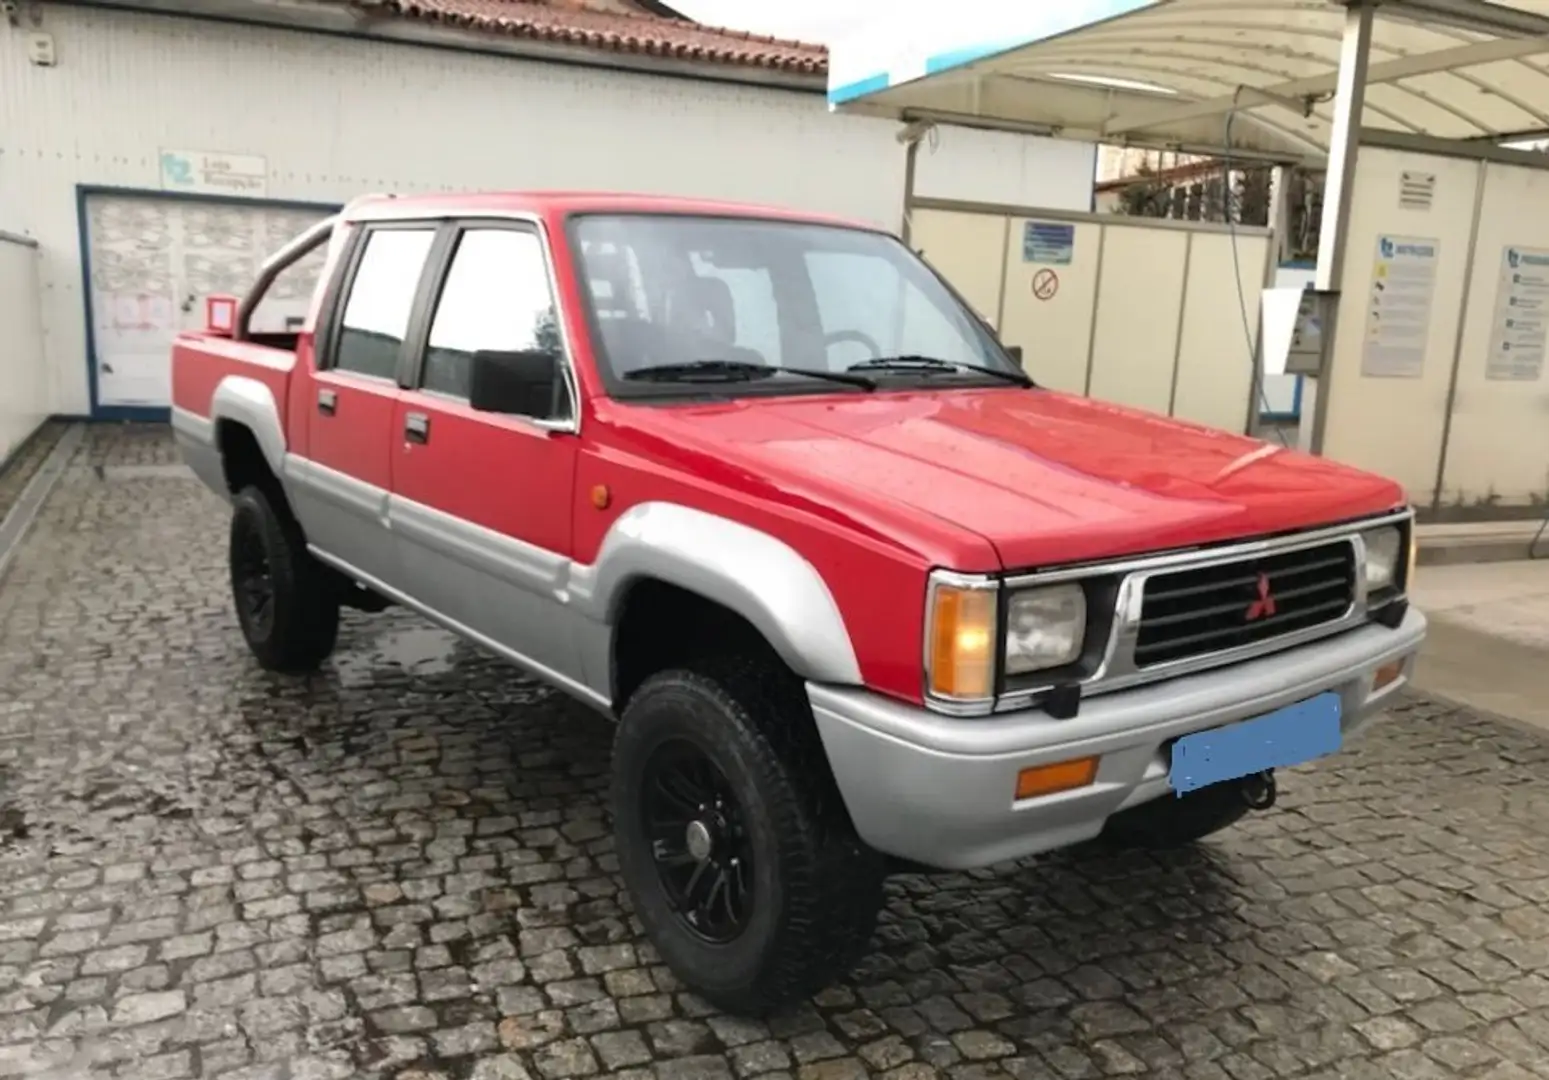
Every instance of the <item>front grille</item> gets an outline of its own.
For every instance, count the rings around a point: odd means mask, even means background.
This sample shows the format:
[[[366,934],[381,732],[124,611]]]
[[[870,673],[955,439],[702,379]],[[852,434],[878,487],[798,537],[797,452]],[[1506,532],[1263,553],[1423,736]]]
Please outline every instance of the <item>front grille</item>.
[[[1353,602],[1355,587],[1354,547],[1348,539],[1322,545],[1215,565],[1158,574],[1146,581],[1134,660],[1137,667],[1146,667],[1257,644],[1342,618]]]

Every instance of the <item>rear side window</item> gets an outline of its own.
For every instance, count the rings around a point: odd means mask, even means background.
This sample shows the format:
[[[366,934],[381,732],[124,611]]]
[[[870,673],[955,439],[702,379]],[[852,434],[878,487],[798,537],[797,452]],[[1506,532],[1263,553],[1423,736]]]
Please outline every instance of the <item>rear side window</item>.
[[[334,368],[391,380],[396,378],[400,351],[411,318],[413,303],[427,256],[435,236],[434,228],[416,229],[377,229],[368,233],[343,312],[333,363]]]

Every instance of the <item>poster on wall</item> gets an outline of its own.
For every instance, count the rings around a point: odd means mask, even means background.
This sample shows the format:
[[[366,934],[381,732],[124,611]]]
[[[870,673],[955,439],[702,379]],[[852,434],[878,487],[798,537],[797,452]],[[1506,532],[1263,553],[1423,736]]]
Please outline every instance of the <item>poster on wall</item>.
[[[1546,346],[1546,331],[1549,327],[1549,250],[1508,245],[1503,250],[1492,324],[1491,342],[1486,364],[1486,378],[1491,380],[1539,381],[1543,372]]]
[[[1431,306],[1434,292],[1439,244],[1437,239],[1379,235],[1367,305],[1365,337],[1363,343],[1362,376],[1416,378],[1422,376],[1428,343]]]
[[[1073,224],[1055,222],[1027,221],[1024,225],[1022,249],[1024,262],[1058,265],[1069,265],[1073,261],[1075,238],[1075,228]]]
[[[94,342],[97,361],[98,404],[108,406],[164,407],[170,400],[169,343],[174,330],[175,314],[171,300],[164,295],[127,292],[94,296]]]

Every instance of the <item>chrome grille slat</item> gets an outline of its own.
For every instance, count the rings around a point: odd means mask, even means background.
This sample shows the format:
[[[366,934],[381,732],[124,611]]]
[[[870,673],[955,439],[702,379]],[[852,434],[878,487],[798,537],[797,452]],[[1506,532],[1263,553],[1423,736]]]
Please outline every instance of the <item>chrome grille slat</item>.
[[[1134,646],[1134,663],[1141,668],[1184,660],[1204,654],[1271,642],[1279,637],[1342,619],[1356,599],[1355,549],[1347,539],[1296,550],[1258,555],[1213,565],[1162,572],[1147,578]],[[1263,578],[1274,608],[1260,603],[1259,582]]]
[[[1198,610],[1148,619],[1148,625],[1154,627],[1162,627],[1213,616],[1224,615],[1240,610],[1243,605],[1237,600]],[[1293,589],[1275,589],[1276,598],[1294,599],[1339,587],[1340,583],[1331,580]],[[1249,579],[1250,583],[1255,579]]]
[[[1250,574],[1227,581],[1172,589],[1148,589],[1148,597],[1157,600],[1170,600],[1236,586],[1252,586],[1255,582],[1258,574]],[[1278,585],[1280,578],[1302,574],[1339,566],[1343,560],[1337,559],[1325,559],[1303,566],[1270,571],[1270,578]]]

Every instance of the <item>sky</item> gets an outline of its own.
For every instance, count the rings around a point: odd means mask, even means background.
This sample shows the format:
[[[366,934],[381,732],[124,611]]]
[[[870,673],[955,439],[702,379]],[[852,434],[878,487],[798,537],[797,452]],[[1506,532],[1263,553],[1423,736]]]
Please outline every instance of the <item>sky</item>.
[[[831,76],[841,83],[910,64],[968,47],[1004,46],[1046,37],[1147,5],[1156,0],[951,0],[950,4],[924,0],[668,0],[677,10],[699,22],[840,47],[838,52],[831,52]]]
[[[950,5],[918,3],[912,12],[909,3],[896,0],[669,0],[675,8],[691,18],[704,23],[826,44],[863,30],[870,34],[933,35],[948,26],[955,38],[974,40],[1014,31],[1016,23],[1026,21],[1016,4],[1001,0],[955,0]],[[907,18],[899,19],[899,12],[908,12]]]

